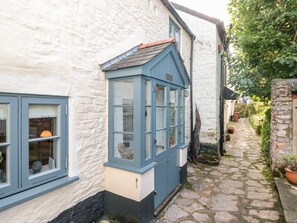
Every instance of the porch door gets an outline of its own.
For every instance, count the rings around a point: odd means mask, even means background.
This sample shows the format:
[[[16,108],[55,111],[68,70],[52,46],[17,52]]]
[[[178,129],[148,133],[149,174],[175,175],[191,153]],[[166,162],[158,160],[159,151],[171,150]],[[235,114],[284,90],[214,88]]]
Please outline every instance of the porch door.
[[[154,95],[155,99],[155,131],[154,156],[154,160],[157,164],[155,167],[155,190],[156,194],[155,196],[154,205],[155,209],[161,204],[174,189],[178,185],[179,179],[177,157],[177,137],[178,133],[177,124],[177,107],[170,105],[177,104],[177,90],[171,89],[161,84],[156,84],[156,90]]]

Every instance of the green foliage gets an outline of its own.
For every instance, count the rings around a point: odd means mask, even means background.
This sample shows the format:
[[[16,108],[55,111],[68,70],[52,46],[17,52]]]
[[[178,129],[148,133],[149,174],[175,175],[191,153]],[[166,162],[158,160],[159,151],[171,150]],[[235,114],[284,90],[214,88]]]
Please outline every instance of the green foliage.
[[[246,93],[251,96],[255,95],[263,101],[268,101],[270,97],[271,86],[271,80],[278,78],[292,78],[297,77],[297,0],[230,0],[228,8],[231,18],[232,26],[228,31],[228,36],[227,41],[233,45],[235,52],[228,58],[229,66],[232,71],[229,80],[230,84],[235,86],[235,90]]]
[[[292,171],[293,171],[297,172],[297,155],[295,154],[287,154],[283,156],[283,165]]]
[[[235,111],[239,112],[241,118],[247,118],[256,113],[254,106],[254,104],[252,103],[248,104],[236,104],[235,107]]]
[[[263,126],[261,132],[261,149],[264,156],[264,157],[266,164],[270,164],[270,158],[269,154],[270,148],[270,132],[271,114],[271,110],[270,108],[266,110],[263,122]]]
[[[267,110],[268,106],[261,102],[255,102],[253,101],[248,104],[237,103],[235,106],[235,111],[237,111],[240,113],[240,117],[244,118],[248,118],[252,116],[252,115],[263,116],[264,116],[265,111]]]

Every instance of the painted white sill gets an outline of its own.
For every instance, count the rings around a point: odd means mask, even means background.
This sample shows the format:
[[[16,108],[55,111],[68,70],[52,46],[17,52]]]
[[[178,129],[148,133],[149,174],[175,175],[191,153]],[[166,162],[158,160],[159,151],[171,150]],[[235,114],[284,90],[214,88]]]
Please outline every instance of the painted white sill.
[[[64,177],[54,181],[44,184],[28,190],[9,196],[0,200],[0,211],[7,209],[27,201],[52,191],[69,184],[80,179],[79,178],[78,176],[74,176],[76,177]]]

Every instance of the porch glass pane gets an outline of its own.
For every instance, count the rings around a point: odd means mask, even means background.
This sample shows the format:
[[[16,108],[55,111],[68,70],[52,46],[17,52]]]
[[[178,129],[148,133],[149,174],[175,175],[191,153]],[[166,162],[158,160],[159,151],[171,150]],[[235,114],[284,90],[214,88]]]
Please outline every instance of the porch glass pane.
[[[145,105],[151,105],[151,92],[152,94],[151,89],[151,81],[145,81]]]
[[[58,150],[59,145],[59,141],[60,140],[57,139],[53,140],[46,140],[33,142],[29,142],[29,175],[32,177],[39,174],[45,173],[53,169],[59,168],[58,167],[58,155],[56,154],[59,154]]]
[[[130,160],[132,160],[134,155],[134,139],[132,134],[124,134],[114,133],[114,157]]]
[[[164,107],[156,107],[156,129],[158,130],[164,128],[166,128],[166,108]]]
[[[147,133],[146,135],[145,133],[145,141],[146,139],[145,146],[146,144],[145,157],[146,159],[151,157],[151,133]]]
[[[7,171],[8,164],[7,166],[8,162],[8,158],[7,147],[0,147],[0,187],[3,183],[4,184],[8,182],[7,176],[8,178],[7,174],[8,170]]]
[[[133,107],[131,106],[126,106],[124,107],[114,107],[114,131],[127,132],[133,132]]]
[[[175,125],[177,125],[177,107],[171,107],[170,110],[170,126]]]
[[[151,107],[146,107],[145,110],[145,130],[146,132],[150,132],[151,130]]]
[[[159,130],[161,131],[157,131],[156,134],[156,154],[157,154],[165,150],[166,133],[166,130]]]
[[[180,107],[180,114],[179,112],[180,118],[179,116],[180,120],[180,124],[183,124],[183,119],[184,121],[183,116],[183,107]]]
[[[184,102],[184,90],[180,90],[180,105],[183,106]]]
[[[114,97],[114,105],[133,105],[133,80],[131,79],[127,80],[120,80],[114,81],[114,91],[113,89]]]
[[[4,143],[8,141],[7,137],[8,127],[8,122],[7,124],[8,118],[8,113],[9,105],[5,104],[0,104],[0,143]]]
[[[177,140],[177,127],[171,127],[170,130],[169,146],[169,148],[174,146],[175,144],[176,146]]]
[[[170,105],[171,107],[176,106],[177,106],[177,90],[172,90],[171,88],[170,93]]]
[[[166,104],[165,89],[166,89],[165,87],[161,85],[157,85],[156,88],[156,106],[160,106],[161,105],[165,106]]]
[[[179,137],[179,142],[181,142],[181,144],[184,140],[183,135],[184,137],[184,125],[182,125],[180,126]]]

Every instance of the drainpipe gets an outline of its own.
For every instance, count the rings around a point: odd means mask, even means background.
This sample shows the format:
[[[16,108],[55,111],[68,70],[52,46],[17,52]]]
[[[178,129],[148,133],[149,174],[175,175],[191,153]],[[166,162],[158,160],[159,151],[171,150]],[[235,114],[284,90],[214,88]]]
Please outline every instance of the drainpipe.
[[[196,38],[195,34],[194,36],[193,34],[191,40],[190,58],[190,108],[191,106],[190,110],[191,114],[190,115],[190,129],[191,127],[190,136],[190,146],[192,146],[191,143],[192,145],[193,133],[192,135],[193,129],[193,120],[194,122],[193,115],[193,57],[194,45],[194,41]]]

